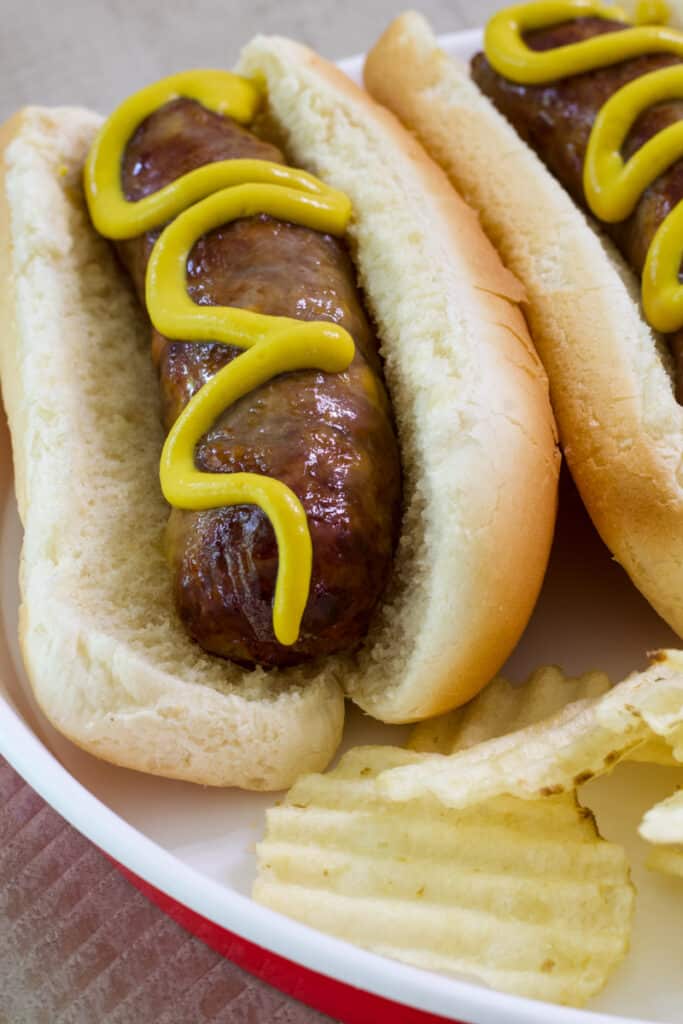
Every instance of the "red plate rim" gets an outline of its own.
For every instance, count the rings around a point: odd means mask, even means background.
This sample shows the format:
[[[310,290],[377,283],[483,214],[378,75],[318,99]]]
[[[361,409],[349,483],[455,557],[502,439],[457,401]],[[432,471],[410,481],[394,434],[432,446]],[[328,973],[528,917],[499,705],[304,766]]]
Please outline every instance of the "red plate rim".
[[[124,876],[152,902],[187,931],[191,933],[223,957],[281,991],[307,1005],[332,1016],[345,1024],[375,1024],[379,1021],[390,1021],[394,1024],[459,1024],[443,1017],[409,1007],[350,985],[302,966],[255,944],[218,925],[193,911],[136,875],[107,854],[109,859]]]

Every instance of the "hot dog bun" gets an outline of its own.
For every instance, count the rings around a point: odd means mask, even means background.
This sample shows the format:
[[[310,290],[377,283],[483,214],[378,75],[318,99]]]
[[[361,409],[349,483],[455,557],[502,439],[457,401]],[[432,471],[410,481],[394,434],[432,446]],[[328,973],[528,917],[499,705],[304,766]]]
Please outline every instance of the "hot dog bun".
[[[83,161],[101,119],[85,110],[32,108],[16,116],[4,129],[4,173],[1,208],[3,244],[0,248],[3,311],[14,310],[14,322],[3,324],[0,357],[4,401],[11,429],[18,505],[25,532],[22,555],[20,633],[23,657],[36,698],[48,718],[64,734],[91,753],[124,766],[204,783],[269,789],[289,786],[299,772],[325,766],[340,740],[344,713],[341,689],[329,674],[307,680],[302,672],[284,688],[278,678],[258,670],[250,674],[206,654],[186,637],[175,613],[163,542],[168,512],[158,487],[158,460],[162,439],[155,374],[149,357],[148,326],[110,247],[91,227],[80,189]]]
[[[301,669],[247,671],[204,653],[187,638],[175,614],[162,544],[167,509],[158,491],[159,399],[143,316],[106,243],[90,227],[79,183],[85,155],[101,119],[85,110],[27,108],[4,128],[1,253],[5,316],[0,341],[0,372],[12,435],[19,506],[26,533],[22,559],[22,649],[34,692],[48,718],[78,745],[117,764],[202,783],[272,789],[288,786],[298,773],[323,768],[341,737],[344,689],[371,714],[388,721],[417,720],[466,700],[493,675],[519,637],[533,606],[543,577],[554,521],[558,459],[545,379],[517,305],[522,293],[442,174],[395,121],[335,69],[290,41],[258,39],[245,50],[240,70],[267,82],[270,116],[283,134],[291,159],[348,193],[355,208],[351,236],[358,271],[379,328],[402,449],[406,500],[403,532],[392,585],[363,650],[354,658],[333,657]]]
[[[597,233],[560,185],[460,67],[442,52],[427,22],[415,12],[397,18],[369,54],[365,67],[365,83],[373,96],[395,112],[445,170],[453,184],[480,215],[482,224],[507,264],[524,283],[529,298],[526,310],[535,343],[547,371],[564,454],[590,515],[608,547],[650,603],[678,634],[683,636],[683,410],[674,397],[668,354],[642,317],[637,298],[637,281],[610,243]]]

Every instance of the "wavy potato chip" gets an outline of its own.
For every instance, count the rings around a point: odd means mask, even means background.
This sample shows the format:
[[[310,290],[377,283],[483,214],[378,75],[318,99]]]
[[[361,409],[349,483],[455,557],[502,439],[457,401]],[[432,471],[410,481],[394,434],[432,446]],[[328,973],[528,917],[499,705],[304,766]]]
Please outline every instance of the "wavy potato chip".
[[[408,748],[421,752],[452,754],[493,738],[525,728],[552,716],[576,701],[598,697],[612,688],[609,679],[605,672],[593,671],[576,678],[567,677],[556,665],[537,669],[522,686],[514,685],[502,677],[496,678],[473,700],[449,713],[418,723],[410,734]],[[667,766],[678,766],[670,745],[660,737],[654,736],[625,756],[630,760]]]
[[[428,792],[450,807],[462,807],[504,794],[529,798],[550,795],[573,789],[596,775],[609,771],[617,762],[653,740],[668,743],[679,760],[683,760],[683,651],[660,652],[648,670],[630,675],[625,681],[596,697],[576,700],[549,717],[513,732],[498,736],[448,756],[423,754],[419,762],[390,770],[377,781],[382,792],[398,801],[412,799]]]
[[[639,828],[640,835],[652,844],[672,844],[683,845],[683,790],[678,790],[672,796],[656,805],[646,813]]]
[[[649,842],[655,844],[647,860],[647,867],[663,873],[683,877],[683,790],[678,790],[672,796],[656,805],[647,812],[639,828],[640,835]]]
[[[525,728],[553,715],[577,700],[597,697],[607,692],[611,686],[608,676],[602,672],[592,672],[575,679],[567,678],[557,666],[548,666],[536,670],[522,686],[515,686],[502,677],[496,678],[473,700],[449,713],[418,723],[412,731],[408,744],[409,748],[417,751],[450,754],[472,747],[479,743]]]
[[[502,677],[495,679],[475,698],[466,705],[449,713],[417,724],[411,734],[408,747],[419,752],[449,755],[535,724],[567,708],[570,703],[600,696],[608,692],[610,683],[606,673],[592,672],[575,679],[566,677],[558,667],[550,666],[536,670],[523,686],[514,686]],[[683,876],[683,799],[677,798],[656,807],[646,815],[640,829],[641,836],[651,842],[661,843],[662,828],[669,842],[677,845],[661,846],[651,852],[647,862],[648,867],[661,872]],[[681,762],[674,757],[673,746],[681,749],[678,729],[665,739],[652,733],[648,739],[625,754],[624,759],[683,769]]]
[[[653,736],[652,738],[630,752],[627,756],[627,760],[635,762],[654,764],[662,766],[683,768],[683,764],[674,755],[671,743],[660,737]]]
[[[387,799],[377,787],[378,774],[388,769],[417,765],[421,755],[389,746],[352,749],[331,773],[301,777],[281,805],[268,811],[266,837],[258,846],[258,874],[253,893],[258,901],[310,925],[371,950],[423,968],[474,977],[499,990],[579,1006],[603,987],[610,971],[626,954],[633,907],[633,897],[624,850],[599,838],[593,816],[579,805],[573,793],[534,802],[504,796],[464,810],[449,810],[429,795],[400,804]]]

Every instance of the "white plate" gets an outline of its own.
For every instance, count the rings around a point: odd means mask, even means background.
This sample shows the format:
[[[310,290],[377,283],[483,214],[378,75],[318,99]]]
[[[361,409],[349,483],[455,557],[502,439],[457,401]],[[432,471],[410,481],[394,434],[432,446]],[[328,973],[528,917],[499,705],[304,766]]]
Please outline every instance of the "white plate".
[[[0,423],[0,751],[36,790],[80,831],[143,879],[210,920],[267,949],[321,973],[413,1007],[471,1024],[594,1024],[620,1021],[681,1022],[683,883],[646,872],[643,866],[645,847],[634,830],[645,808],[672,791],[676,775],[670,770],[632,765],[619,768],[612,778],[590,784],[582,795],[596,812],[603,834],[627,846],[640,896],[631,953],[590,1011],[578,1012],[496,993],[480,986],[399,965],[323,935],[255,904],[249,895],[255,869],[254,845],[263,832],[264,812],[275,796],[205,789],[112,767],[78,750],[51,728],[34,705],[20,661],[16,638],[18,597],[17,572],[21,532],[13,495],[9,441],[4,423]],[[679,643],[612,561],[593,531],[568,480],[564,481],[558,534],[546,583],[536,613],[505,671],[519,681],[538,665],[554,661],[573,674],[599,666],[616,679],[646,663],[646,650]],[[403,742],[407,730],[376,725],[357,713],[349,713],[344,746],[369,742]],[[478,45],[480,33],[470,32],[443,37],[447,51],[467,59]],[[346,72],[358,80],[361,58],[341,62]]]

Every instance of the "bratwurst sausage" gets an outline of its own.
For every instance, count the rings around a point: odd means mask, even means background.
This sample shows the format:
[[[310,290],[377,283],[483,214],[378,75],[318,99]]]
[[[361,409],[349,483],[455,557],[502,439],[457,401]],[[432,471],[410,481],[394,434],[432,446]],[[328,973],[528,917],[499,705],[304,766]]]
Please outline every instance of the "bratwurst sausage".
[[[401,484],[399,455],[390,407],[382,379],[378,344],[363,307],[350,257],[344,243],[328,235],[262,215],[235,221],[204,236],[195,244],[187,265],[188,293],[197,304],[235,306],[266,314],[338,323],[351,333],[356,349],[353,362],[343,374],[301,371],[281,375],[230,406],[197,445],[195,467],[210,473],[249,472],[273,476],[294,490],[306,513],[313,547],[311,586],[298,640],[290,647],[279,644],[273,633],[272,606],[279,556],[272,526],[258,506],[242,505],[192,512],[173,509],[169,526],[169,555],[174,570],[176,605],[187,631],[206,650],[242,663],[281,667],[335,652],[354,650],[366,633],[371,615],[387,583],[400,526]],[[222,159],[253,158],[285,163],[281,151],[227,117],[212,113],[193,100],[177,99],[148,116],[129,141],[122,166],[122,185],[128,201],[139,200],[199,166]],[[159,369],[164,423],[168,430],[198,388],[243,351],[226,345],[169,340],[153,330],[153,355]],[[159,232],[152,232],[117,247],[142,298],[146,265]]]
[[[683,63],[678,56],[662,53],[638,57],[601,69],[536,86],[517,85],[496,73],[481,52],[473,58],[471,69],[472,78],[580,205],[587,208],[583,186],[583,168],[589,139],[597,114],[608,99],[630,81],[662,68]],[[644,191],[631,215],[621,222],[601,225],[635,272],[641,275],[649,247],[659,226],[683,197],[683,159],[673,164]],[[526,34],[525,41],[531,50],[545,51],[607,33],[623,31],[631,26],[618,21],[587,17]],[[652,106],[639,116],[627,138],[622,155],[627,159],[664,128],[683,119],[683,100],[669,100]],[[683,402],[683,331],[667,337],[675,362],[676,392],[679,402]]]

